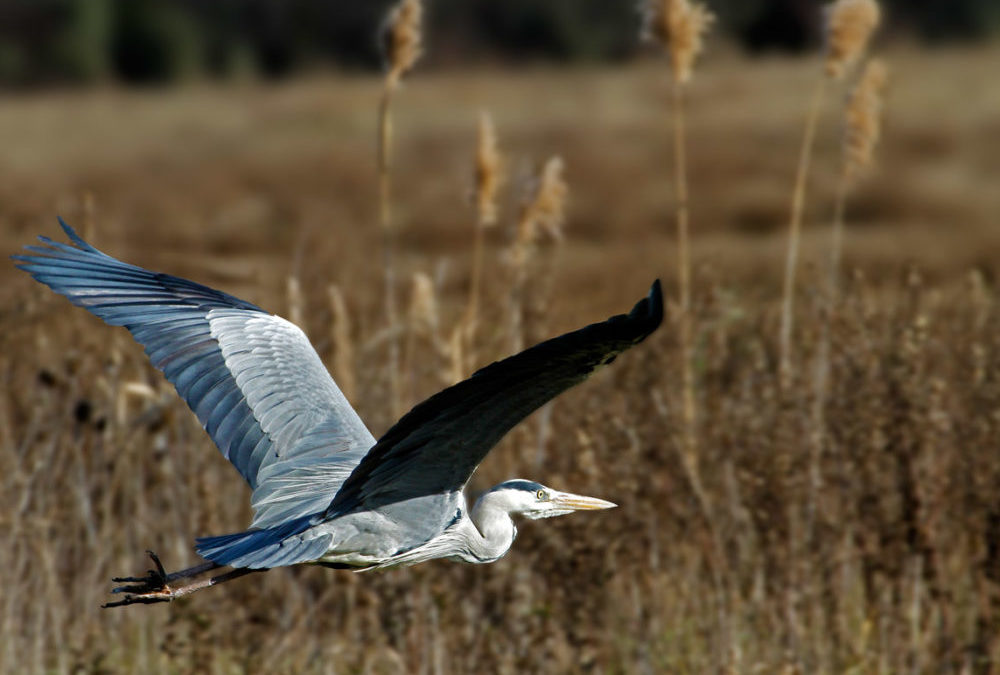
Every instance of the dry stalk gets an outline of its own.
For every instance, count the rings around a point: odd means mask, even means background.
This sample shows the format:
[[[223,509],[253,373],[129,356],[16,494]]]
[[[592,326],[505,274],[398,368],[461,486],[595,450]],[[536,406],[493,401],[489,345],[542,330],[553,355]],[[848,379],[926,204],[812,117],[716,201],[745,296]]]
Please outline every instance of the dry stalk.
[[[791,343],[793,328],[795,278],[799,253],[802,217],[806,196],[806,187],[816,129],[823,104],[828,79],[842,79],[863,52],[879,22],[880,14],[878,4],[873,0],[836,0],[824,10],[825,76],[818,81],[807,114],[793,192],[783,288],[780,335],[779,379],[783,392],[788,390],[792,373]]]
[[[395,415],[402,413],[399,366],[400,357],[398,340],[395,336],[398,319],[395,293],[394,228],[392,220],[391,200],[392,121],[391,110],[392,96],[405,74],[411,70],[421,53],[421,29],[422,7],[419,0],[401,0],[387,15],[382,31],[382,44],[386,70],[386,76],[378,110],[377,166],[379,193],[379,219],[383,237],[383,263],[384,267],[386,319],[389,333],[389,355],[388,362],[391,404]]]
[[[379,203],[379,216],[383,239],[384,297],[388,335],[389,354],[387,363],[390,387],[390,402],[394,415],[401,412],[399,372],[399,345],[395,333],[398,322],[395,291],[394,233],[391,223],[390,185],[390,151],[392,134],[391,115],[391,90],[387,85],[383,92],[379,107],[378,166]]]
[[[499,152],[495,129],[490,115],[484,111],[480,114],[474,172],[475,183],[474,196],[476,208],[476,223],[474,229],[473,256],[468,304],[458,339],[462,344],[453,344],[452,353],[461,356],[455,372],[459,379],[464,376],[467,366],[462,363],[466,359],[470,360],[468,368],[473,366],[475,334],[478,326],[478,308],[482,274],[485,230],[495,224],[497,217],[496,196],[503,178],[503,161]]]
[[[713,510],[700,476],[696,431],[697,425],[694,386],[691,303],[691,260],[689,238],[690,223],[684,102],[685,87],[691,78],[694,61],[703,48],[703,36],[714,20],[714,16],[703,5],[685,0],[648,0],[643,7],[643,35],[658,42],[669,55],[673,76],[671,104],[673,123],[674,173],[678,259],[679,310],[678,315],[679,344],[682,378],[682,412],[681,456],[688,480],[698,500],[701,513],[711,534],[713,552],[709,559],[718,599],[718,624],[727,652],[732,647],[730,626],[723,609],[729,602],[728,584],[724,572],[724,548],[712,514]],[[654,401],[660,398],[659,392],[654,392]]]
[[[289,309],[289,320],[296,325],[300,327],[304,327],[303,295],[302,293],[301,284],[297,275],[293,273],[286,279],[286,290]]]
[[[849,192],[860,176],[871,164],[875,146],[879,137],[883,90],[888,80],[888,71],[882,60],[872,59],[866,66],[858,82],[849,95],[845,113],[842,168],[838,184],[831,230],[830,256],[826,290],[821,313],[820,337],[815,364],[810,471],[811,495],[809,505],[809,523],[813,522],[815,504],[814,497],[821,484],[820,465],[825,435],[825,409],[828,396],[830,364],[830,328],[836,312],[839,289],[839,277],[846,202]]]
[[[800,244],[800,236],[802,217],[806,195],[806,186],[816,129],[826,90],[826,78],[821,78],[818,82],[807,113],[802,145],[800,151],[793,193],[783,286],[779,352],[779,381],[782,391],[788,391],[792,372],[791,357],[791,342],[793,327],[793,311],[795,280]]]
[[[695,435],[696,419],[692,357],[691,296],[691,269],[689,239],[689,208],[685,138],[684,87],[691,79],[694,61],[703,49],[703,36],[714,21],[714,16],[704,5],[683,0],[649,0],[642,5],[643,21],[642,37],[658,42],[669,55],[673,74],[672,100],[677,238],[678,245],[679,335],[682,377],[682,416],[684,424],[683,455],[690,473],[697,476],[696,440]]]
[[[329,285],[327,291],[332,317],[331,332],[333,351],[333,363],[336,380],[345,396],[350,401],[356,401],[357,390],[356,377],[354,370],[354,351],[351,336],[351,328],[350,317],[343,294],[338,285]]]
[[[689,237],[689,212],[686,167],[685,128],[683,110],[683,87],[679,81],[674,81],[672,101],[674,116],[675,185],[677,200],[678,274],[680,300],[679,337],[682,365],[682,416],[684,424],[683,444],[685,461],[690,465],[690,472],[698,473],[696,456],[694,382],[692,360],[691,295]]]
[[[417,340],[422,339],[428,343],[439,358],[449,358],[449,368],[440,372],[440,379],[446,382],[450,381],[451,376],[449,352],[450,343],[440,339],[440,324],[437,299],[434,284],[430,276],[422,272],[412,274],[407,323],[407,338],[402,372],[410,377],[409,398],[413,398],[412,385],[416,377],[415,369]]]
[[[553,157],[546,162],[540,174],[529,188],[530,197],[523,203],[520,213],[511,258],[513,269],[513,282],[511,288],[511,304],[510,308],[512,352],[520,352],[524,347],[524,299],[529,277],[529,269],[533,260],[539,233],[545,231],[554,239],[561,237],[561,229],[564,219],[568,188],[562,176],[564,165],[561,158]]]

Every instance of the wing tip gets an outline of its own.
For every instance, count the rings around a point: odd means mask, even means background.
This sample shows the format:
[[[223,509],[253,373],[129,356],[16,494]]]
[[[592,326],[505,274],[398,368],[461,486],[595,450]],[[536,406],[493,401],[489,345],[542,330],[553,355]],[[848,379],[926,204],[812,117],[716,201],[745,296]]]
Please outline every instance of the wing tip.
[[[57,215],[57,220],[64,232],[74,245],[86,251],[94,251],[95,249],[89,244],[76,232],[74,228],[67,223],[60,215]]]
[[[24,249],[28,254],[23,252],[9,256],[14,261],[15,267],[35,276],[29,266],[33,265],[46,260],[52,255],[61,251],[72,250],[65,244],[59,243],[44,235],[39,235],[38,239],[44,246],[37,246],[25,245]],[[88,253],[99,252],[95,248],[85,241],[61,216],[57,215],[57,221],[71,242],[76,248]]]
[[[643,324],[642,339],[654,331],[661,325],[664,315],[664,304],[661,281],[658,277],[651,285],[647,296],[637,303],[630,314],[630,318],[636,319]]]

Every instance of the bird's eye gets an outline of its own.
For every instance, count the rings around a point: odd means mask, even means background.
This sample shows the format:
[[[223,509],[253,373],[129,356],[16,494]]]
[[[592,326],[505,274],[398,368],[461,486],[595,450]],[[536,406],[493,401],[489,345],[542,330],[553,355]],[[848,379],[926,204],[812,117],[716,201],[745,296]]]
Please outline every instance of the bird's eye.
[[[545,490],[541,489],[537,491],[536,496],[538,500],[543,501],[544,501],[548,500],[548,496]]]

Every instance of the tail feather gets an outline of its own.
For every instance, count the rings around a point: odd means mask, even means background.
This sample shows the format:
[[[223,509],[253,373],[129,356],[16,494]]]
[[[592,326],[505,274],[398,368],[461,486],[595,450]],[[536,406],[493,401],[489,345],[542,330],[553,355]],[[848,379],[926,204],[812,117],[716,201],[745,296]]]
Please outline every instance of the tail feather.
[[[328,550],[331,538],[329,534],[316,534],[308,529],[310,517],[305,517],[274,528],[250,530],[238,533],[198,538],[196,542],[196,551],[204,558],[221,565],[243,568],[262,569],[285,566],[317,560]]]

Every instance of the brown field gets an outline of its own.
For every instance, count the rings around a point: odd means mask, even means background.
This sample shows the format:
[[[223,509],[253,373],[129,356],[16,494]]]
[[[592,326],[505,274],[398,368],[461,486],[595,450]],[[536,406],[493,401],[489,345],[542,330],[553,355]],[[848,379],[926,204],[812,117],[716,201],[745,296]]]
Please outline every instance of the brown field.
[[[685,466],[679,448],[679,358],[673,322],[614,365],[511,433],[473,478],[472,493],[514,475],[617,501],[618,510],[523,525],[511,553],[493,566],[442,563],[361,575],[302,567],[249,577],[168,605],[101,610],[111,576],[141,572],[147,547],[175,569],[194,564],[193,537],[242,530],[249,521],[248,491],[176,395],[121,329],[110,329],[5,264],[0,274],[0,672],[413,673],[990,672],[1000,667],[1000,306],[995,295],[1000,256],[1000,93],[995,72],[1000,50],[889,53],[893,76],[878,166],[848,202],[843,293],[832,323],[831,394],[821,428],[814,423],[812,377],[840,138],[840,94],[831,96],[821,124],[807,208],[790,388],[777,387],[778,318],[786,223],[803,116],[818,62],[717,56],[700,69],[689,92],[697,467]],[[335,355],[328,285],[338,284],[348,301],[357,385],[353,401],[377,437],[390,423],[374,154],[377,79],[318,76],[278,86],[194,84],[178,90],[58,92],[0,98],[0,250],[10,255],[39,234],[61,237],[54,218],[60,213],[115,257],[218,287],[288,316],[288,276],[301,278],[306,331],[329,364]],[[668,77],[660,63],[615,68],[416,74],[396,98],[395,212],[400,226],[397,274],[405,312],[411,274],[426,271],[436,282],[437,315],[403,325],[405,402],[414,403],[448,383],[447,337],[461,314],[468,287],[474,212],[468,201],[476,116],[481,107],[493,112],[512,180],[555,153],[565,158],[571,203],[563,243],[541,249],[525,330],[536,340],[626,310],[658,275],[676,295]],[[488,242],[479,364],[509,351],[510,244],[518,190],[508,189]],[[84,193],[93,195],[92,223],[82,207]]]

